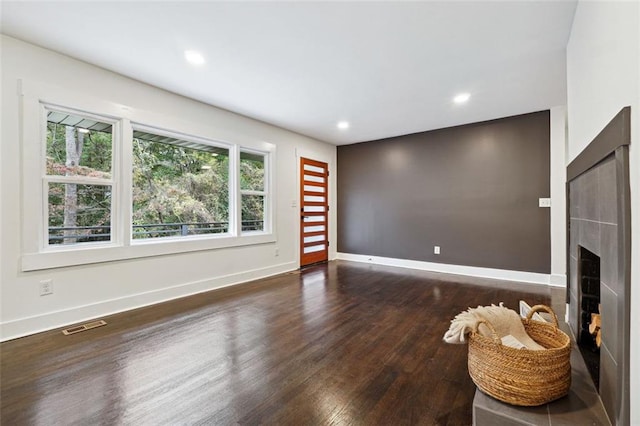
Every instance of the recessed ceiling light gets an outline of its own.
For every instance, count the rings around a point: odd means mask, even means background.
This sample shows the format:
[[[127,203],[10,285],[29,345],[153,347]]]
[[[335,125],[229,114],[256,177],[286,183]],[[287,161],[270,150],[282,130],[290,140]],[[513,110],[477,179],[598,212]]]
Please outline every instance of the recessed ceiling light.
[[[350,126],[349,122],[345,121],[341,121],[337,123],[337,127],[340,129],[344,130],[349,128]]]
[[[453,98],[453,101],[457,104],[462,104],[467,102],[470,98],[470,94],[468,93],[460,93]]]
[[[195,65],[200,65],[204,64],[205,60],[202,54],[196,51],[192,50],[186,50],[184,53],[185,58],[190,64]]]

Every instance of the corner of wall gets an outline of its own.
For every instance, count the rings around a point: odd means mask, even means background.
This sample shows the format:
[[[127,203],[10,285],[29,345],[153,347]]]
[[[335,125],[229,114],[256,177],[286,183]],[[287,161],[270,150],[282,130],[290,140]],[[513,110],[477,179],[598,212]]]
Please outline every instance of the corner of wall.
[[[551,270],[552,284],[565,286],[566,262],[566,192],[565,188],[566,178],[566,150],[567,144],[566,121],[567,109],[565,104],[551,108],[550,114],[550,196],[552,201],[551,208],[551,224],[550,228],[551,240]]]

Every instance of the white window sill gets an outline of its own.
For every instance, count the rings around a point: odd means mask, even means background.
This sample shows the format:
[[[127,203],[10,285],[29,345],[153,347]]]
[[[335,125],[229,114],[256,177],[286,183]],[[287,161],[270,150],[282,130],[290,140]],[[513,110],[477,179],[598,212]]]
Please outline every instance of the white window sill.
[[[239,237],[231,236],[221,236],[205,238],[194,238],[158,240],[142,240],[134,241],[128,246],[100,245],[79,245],[73,248],[55,249],[38,253],[27,253],[22,256],[21,267],[22,272],[82,265],[133,259],[148,257],[217,249],[271,243],[276,241],[275,234],[260,233],[256,232]]]

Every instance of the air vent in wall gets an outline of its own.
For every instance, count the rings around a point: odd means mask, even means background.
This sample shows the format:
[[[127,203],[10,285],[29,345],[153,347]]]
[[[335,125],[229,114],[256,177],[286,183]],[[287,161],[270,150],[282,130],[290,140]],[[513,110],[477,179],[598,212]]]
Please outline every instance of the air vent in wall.
[[[63,330],[62,333],[66,335],[69,335],[77,333],[91,329],[103,326],[108,324],[103,320],[99,320],[77,326],[71,327]]]

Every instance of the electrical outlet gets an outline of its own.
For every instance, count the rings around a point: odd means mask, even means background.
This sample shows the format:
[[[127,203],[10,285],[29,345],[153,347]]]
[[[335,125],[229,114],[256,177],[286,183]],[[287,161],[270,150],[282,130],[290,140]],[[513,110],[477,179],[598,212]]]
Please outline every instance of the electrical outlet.
[[[51,279],[47,279],[45,280],[41,280],[39,284],[40,284],[40,296],[43,296],[53,294],[53,280]]]
[[[275,251],[274,253],[277,258],[279,255],[279,248],[277,247],[275,247]]]
[[[434,254],[439,255],[440,253],[440,246],[434,246]]]

